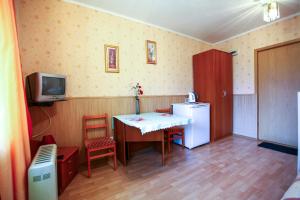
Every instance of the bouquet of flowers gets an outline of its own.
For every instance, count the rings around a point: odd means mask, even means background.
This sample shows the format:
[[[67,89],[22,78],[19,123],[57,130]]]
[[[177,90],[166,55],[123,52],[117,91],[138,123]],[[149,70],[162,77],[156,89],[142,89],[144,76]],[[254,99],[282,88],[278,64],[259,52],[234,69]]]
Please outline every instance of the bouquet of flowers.
[[[138,96],[143,95],[143,92],[142,87],[138,82],[136,85],[131,88],[135,91],[134,92],[136,99],[138,99]]]
[[[136,109],[136,113],[137,115],[140,114],[140,101],[139,96],[143,95],[143,92],[142,87],[138,82],[136,85],[131,88],[134,90],[135,98],[136,99],[135,102],[136,106],[135,104]]]

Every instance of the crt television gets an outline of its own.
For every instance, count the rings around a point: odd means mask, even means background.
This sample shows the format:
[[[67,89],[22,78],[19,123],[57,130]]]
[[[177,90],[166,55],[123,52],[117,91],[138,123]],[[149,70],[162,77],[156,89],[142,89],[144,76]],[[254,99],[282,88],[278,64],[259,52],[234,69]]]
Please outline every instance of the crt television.
[[[26,92],[29,102],[50,102],[62,100],[65,98],[66,84],[66,76],[62,75],[54,74],[43,73],[39,72],[36,72],[31,74],[26,77]]]

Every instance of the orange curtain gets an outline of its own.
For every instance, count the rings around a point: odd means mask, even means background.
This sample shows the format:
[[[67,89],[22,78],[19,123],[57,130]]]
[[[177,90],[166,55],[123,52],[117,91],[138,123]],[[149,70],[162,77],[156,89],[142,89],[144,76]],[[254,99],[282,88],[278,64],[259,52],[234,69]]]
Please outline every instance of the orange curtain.
[[[31,160],[30,156],[29,139],[27,118],[23,84],[19,53],[16,30],[15,16],[12,0],[0,0],[0,195],[2,200],[19,200],[27,199],[27,169]]]

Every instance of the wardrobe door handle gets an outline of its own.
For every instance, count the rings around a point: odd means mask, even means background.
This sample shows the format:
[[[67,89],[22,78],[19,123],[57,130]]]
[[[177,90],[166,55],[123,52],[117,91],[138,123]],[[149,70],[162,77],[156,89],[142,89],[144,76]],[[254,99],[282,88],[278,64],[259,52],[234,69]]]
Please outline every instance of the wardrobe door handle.
[[[227,91],[225,90],[223,90],[223,97],[226,97],[227,95]]]

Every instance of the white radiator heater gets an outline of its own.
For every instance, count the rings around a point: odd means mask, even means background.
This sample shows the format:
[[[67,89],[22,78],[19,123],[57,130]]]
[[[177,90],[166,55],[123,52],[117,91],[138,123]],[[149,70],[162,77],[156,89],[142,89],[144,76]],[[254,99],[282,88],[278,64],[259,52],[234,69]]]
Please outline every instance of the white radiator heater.
[[[54,143],[50,145],[42,145],[38,150],[29,168],[28,173],[28,182],[29,200],[58,200],[57,185],[57,165],[56,161],[57,153],[57,147]]]

